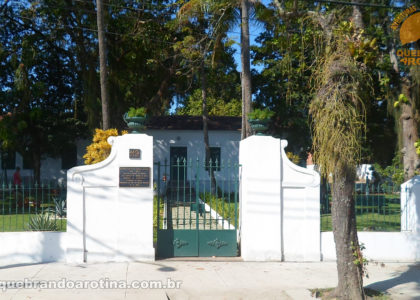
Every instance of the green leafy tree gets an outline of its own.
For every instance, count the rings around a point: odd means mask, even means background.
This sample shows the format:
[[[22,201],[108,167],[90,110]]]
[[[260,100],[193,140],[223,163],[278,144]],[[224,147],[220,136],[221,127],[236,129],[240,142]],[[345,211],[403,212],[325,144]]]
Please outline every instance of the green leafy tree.
[[[118,128],[124,127],[121,116],[131,107],[145,107],[148,115],[159,115],[167,113],[175,96],[182,92],[183,87],[187,85],[185,76],[177,73],[181,59],[174,49],[177,40],[182,39],[184,33],[179,33],[177,28],[173,26],[173,18],[177,11],[177,6],[168,1],[156,1],[144,3],[133,0],[119,0],[107,6],[108,12],[106,16],[107,32],[113,32],[107,35],[108,50],[109,86],[110,97],[111,125]]]
[[[211,96],[207,96],[207,100],[208,116],[241,116],[241,104],[240,100],[236,99],[232,99],[227,102],[223,99],[219,98],[215,98]],[[201,90],[195,90],[186,100],[176,111],[176,114],[181,115],[201,116],[203,112],[202,101],[202,97]]]
[[[40,108],[35,108],[30,111],[24,112],[17,112],[11,115],[4,116],[0,123],[0,138],[2,141],[2,149],[9,151],[18,151],[23,157],[27,157],[32,162],[34,173],[34,178],[37,183],[41,182],[41,159],[47,155],[55,157],[61,154],[65,149],[74,145],[76,139],[83,136],[85,129],[84,123],[81,122],[64,113],[56,115]]]
[[[39,26],[34,22],[36,13],[35,4],[28,8],[24,6],[6,6],[5,18],[0,18],[3,26],[0,32],[0,39],[3,63],[0,72],[0,79],[3,85],[0,97],[0,110],[4,115],[0,122],[0,134],[2,145],[2,149],[19,152],[25,157],[30,157],[34,170],[35,181],[40,181],[41,160],[44,155],[58,156],[63,149],[73,143],[83,130],[83,123],[74,118],[73,109],[74,100],[72,86],[75,79],[69,54],[65,47],[61,47],[59,41],[65,40],[65,34],[57,29],[57,24],[50,24],[48,18]],[[55,40],[49,35],[52,29],[55,34]]]
[[[258,11],[258,19],[264,24],[264,29],[256,40],[261,46],[252,46],[253,64],[263,69],[258,73],[254,74],[253,81],[253,86],[255,90],[255,108],[262,108],[266,107],[275,112],[270,129],[272,135],[288,139],[290,147],[295,152],[303,152],[302,149],[307,149],[311,144],[311,140],[308,120],[309,122],[308,106],[313,96],[311,80],[313,72],[313,66],[321,49],[313,43],[321,38],[322,32],[306,12],[317,9],[315,5],[310,3],[301,3],[295,8],[295,1],[283,1],[283,6],[278,3],[283,9],[279,10],[277,6],[269,6]]]
[[[367,138],[371,141],[368,146],[374,157],[379,157],[383,166],[390,165],[393,157],[400,157],[404,171],[404,179],[408,180],[418,172],[420,160],[416,152],[414,144],[418,138],[419,113],[418,108],[420,104],[419,99],[419,91],[420,74],[418,66],[406,66],[399,62],[399,58],[396,54],[397,50],[407,48],[418,49],[418,42],[402,47],[399,39],[398,32],[391,29],[392,20],[403,10],[390,8],[397,3],[393,1],[387,1],[383,3],[389,8],[365,8],[365,31],[377,41],[378,48],[374,65],[370,66],[374,83],[376,101],[372,103],[377,107],[370,111],[378,114],[368,113],[368,127]],[[416,1],[408,1],[400,4],[408,8]],[[395,126],[395,134],[389,129]]]

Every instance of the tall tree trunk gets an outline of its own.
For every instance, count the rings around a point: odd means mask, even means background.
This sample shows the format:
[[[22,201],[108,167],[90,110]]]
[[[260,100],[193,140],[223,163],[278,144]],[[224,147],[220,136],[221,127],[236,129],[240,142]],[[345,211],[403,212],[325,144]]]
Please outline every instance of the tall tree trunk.
[[[209,142],[208,125],[208,121],[207,98],[207,75],[205,71],[204,62],[200,68],[201,76],[202,99],[202,109],[203,131],[203,136],[204,140],[205,150],[206,165],[208,164],[206,160],[210,160],[210,149]],[[214,169],[209,165],[209,175],[211,182],[211,189],[213,196],[216,192],[216,182],[214,173]],[[212,166],[213,164],[215,162],[212,162]]]
[[[403,156],[404,174],[404,179],[407,180],[413,177],[415,174],[419,160],[414,144],[419,138],[417,127],[417,123],[414,114],[414,108],[413,107],[414,99],[412,99],[411,86],[411,81],[407,78],[402,78],[402,92],[408,99],[407,103],[401,103],[401,114],[400,118],[402,134],[402,147],[401,152]]]
[[[338,278],[338,285],[335,291],[335,295],[344,300],[357,300],[365,298],[363,286],[363,257],[360,248],[357,233],[354,193],[355,172],[355,168],[342,160],[337,166],[333,175],[332,208],[332,220],[334,240],[336,245],[337,268]],[[354,6],[352,16],[355,27],[358,31],[362,31],[364,27],[361,10],[359,6]]]
[[[107,80],[107,61],[106,57],[107,53],[106,42],[104,27],[103,5],[102,0],[97,0],[97,15],[98,37],[99,48],[100,70],[100,81],[101,91],[102,113],[102,128],[105,130],[110,129],[109,97],[108,93]]]
[[[395,117],[399,116],[399,119],[395,121],[400,123],[398,130],[398,134],[400,142],[400,150],[403,158],[404,180],[408,180],[415,175],[415,171],[419,169],[419,163],[420,161],[415,148],[414,144],[419,138],[416,117],[416,109],[415,105],[417,94],[412,92],[412,81],[409,76],[401,78],[401,93],[404,94],[407,99],[407,103],[400,103],[400,110],[401,114],[395,113]],[[398,58],[396,53],[394,40],[390,46],[390,59],[395,73],[399,75],[400,71],[398,65]]]
[[[172,77],[174,76],[176,69],[177,62],[177,58],[178,57],[174,56],[172,61],[172,65],[170,66],[163,79],[160,85],[158,90],[155,94],[149,101],[148,105],[147,106],[148,110],[162,112],[160,113],[164,113],[164,111],[169,104],[169,100],[171,100],[167,97],[167,93],[170,86],[170,82]]]
[[[242,104],[243,108],[242,113],[242,124],[241,139],[245,139],[252,134],[251,128],[248,122],[247,118],[247,114],[251,112],[252,94],[251,76],[250,63],[250,52],[249,29],[249,6],[250,8],[249,0],[241,0],[241,58],[242,74],[241,78],[242,96]]]
[[[357,233],[354,193],[355,169],[354,165],[358,160],[358,156],[350,157],[347,155],[339,155],[341,156],[338,162],[332,161],[328,161],[330,156],[328,154],[332,152],[331,147],[331,141],[325,141],[326,139],[317,142],[315,137],[316,147],[322,146],[318,152],[321,152],[321,160],[324,164],[324,175],[329,176],[329,169],[333,175],[332,200],[332,218],[333,232],[336,249],[338,284],[333,295],[340,299],[349,300],[357,300],[365,298],[363,287],[363,256],[359,244]],[[337,72],[339,68],[346,65],[345,60],[340,62],[340,57],[346,59],[342,51],[332,65],[325,66],[330,68],[328,78],[324,78],[327,84],[323,83],[319,88],[319,93],[318,97],[325,100],[333,98],[335,102],[337,97],[345,101],[352,101],[345,94],[346,90],[344,86],[346,81],[342,75],[340,79],[336,76],[338,82],[334,83],[335,80],[331,74]],[[334,42],[333,25],[335,14],[330,14],[325,17],[318,12],[315,16],[323,30],[326,42]],[[357,29],[362,30],[364,26],[361,12],[359,6],[354,6],[352,19]],[[318,120],[316,118],[322,119],[321,114],[326,113],[323,117],[328,118],[328,110],[314,106],[311,108],[318,113],[315,114],[314,123],[316,124]],[[331,90],[331,86],[343,89],[343,94],[339,96],[327,93],[328,97],[324,96],[327,90]],[[351,134],[353,138],[360,139],[359,132],[362,128],[352,127],[358,130]],[[343,118],[340,122],[359,122],[358,118],[351,121]],[[337,145],[333,145],[334,151],[340,147],[339,142],[333,142]],[[347,146],[345,148],[354,150],[354,146]],[[334,131],[334,126],[330,126],[331,128],[324,129]],[[340,71],[345,73],[346,68],[344,67]],[[355,84],[359,84],[358,80],[356,81],[350,81]],[[346,126],[339,126],[336,128],[346,128]],[[365,75],[363,70],[359,75]],[[335,69],[331,73],[331,66]],[[361,145],[358,145],[358,149],[361,149]],[[345,55],[350,55],[347,51]],[[341,43],[342,39],[337,41]],[[354,154],[358,151],[352,151]],[[321,67],[325,67],[324,63]],[[353,161],[352,165],[349,161]]]
[[[353,300],[364,299],[363,284],[363,263],[358,241],[356,224],[355,209],[355,204],[353,194],[355,174],[354,168],[345,164],[341,167],[333,174],[332,207],[332,220],[334,239],[336,246],[337,267],[338,275],[338,285],[335,291],[335,295],[343,299]],[[359,260],[360,264],[355,264],[354,260]]]

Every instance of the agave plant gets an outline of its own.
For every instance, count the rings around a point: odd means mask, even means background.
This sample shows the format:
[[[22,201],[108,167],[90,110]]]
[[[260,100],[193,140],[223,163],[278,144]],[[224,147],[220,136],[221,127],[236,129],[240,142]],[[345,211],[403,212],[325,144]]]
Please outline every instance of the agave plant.
[[[53,214],[60,218],[65,218],[66,216],[67,209],[66,208],[66,199],[59,197],[54,197],[54,207],[48,209],[48,212]]]
[[[58,227],[56,222],[52,217],[51,219],[50,214],[46,213],[42,214],[38,214],[32,217],[31,218],[28,224],[30,230],[33,231],[57,231]]]

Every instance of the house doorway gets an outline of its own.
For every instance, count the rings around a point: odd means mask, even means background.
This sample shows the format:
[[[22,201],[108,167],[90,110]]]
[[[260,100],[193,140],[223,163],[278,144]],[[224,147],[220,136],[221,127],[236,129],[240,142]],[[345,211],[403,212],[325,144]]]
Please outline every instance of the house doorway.
[[[180,181],[186,181],[188,177],[187,176],[187,168],[183,167],[183,166],[187,164],[187,147],[171,147],[170,150],[170,179],[172,183]]]

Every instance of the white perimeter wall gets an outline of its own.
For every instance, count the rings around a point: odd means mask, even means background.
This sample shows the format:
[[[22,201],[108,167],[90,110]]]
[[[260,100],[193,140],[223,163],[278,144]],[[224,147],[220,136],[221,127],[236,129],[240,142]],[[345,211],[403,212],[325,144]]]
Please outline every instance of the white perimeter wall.
[[[65,232],[0,232],[0,264],[7,265],[27,263],[33,263],[59,261],[66,261],[65,253],[66,249],[65,242]]]
[[[420,176],[416,176],[401,185],[401,232],[358,232],[359,241],[364,244],[366,248],[363,252],[365,256],[368,260],[383,261],[420,261]],[[321,232],[321,251],[323,260],[336,260],[334,237],[332,232]]]
[[[72,169],[70,173],[71,182],[68,191],[68,232],[0,232],[0,264],[33,263],[55,261],[82,262],[85,254],[90,261],[129,260],[153,260],[154,251],[152,247],[152,189],[118,189],[117,171],[119,166],[152,166],[152,137],[132,141],[127,135],[118,139],[118,148],[114,147],[110,157],[100,164]],[[320,232],[319,183],[319,176],[316,172],[296,166],[287,159],[284,150],[288,141],[262,136],[253,136],[241,142],[240,162],[242,165],[240,227],[241,249],[244,260],[325,261],[336,260],[333,232]],[[358,232],[359,239],[365,246],[364,255],[368,260],[381,261],[420,261],[420,176],[416,176],[401,186],[401,232]],[[157,156],[154,160],[169,158],[169,150],[164,151],[164,144],[185,146],[189,146],[188,155],[204,158],[200,145],[181,144],[182,138],[176,142],[176,135],[168,133],[166,137],[162,136],[160,142],[154,144]],[[142,148],[149,143],[149,150],[145,150],[143,161],[127,161],[127,152],[129,148]],[[218,144],[211,144],[235,151],[235,142],[229,143],[229,133],[226,133],[224,144],[222,138]],[[175,143],[171,143],[170,136],[174,136]]]
[[[369,260],[380,261],[407,262],[416,261],[420,261],[420,235],[409,232],[358,232],[359,242],[364,244],[366,248],[363,252],[364,257]],[[327,261],[336,260],[335,245],[332,232],[322,232],[321,235],[322,260]]]

